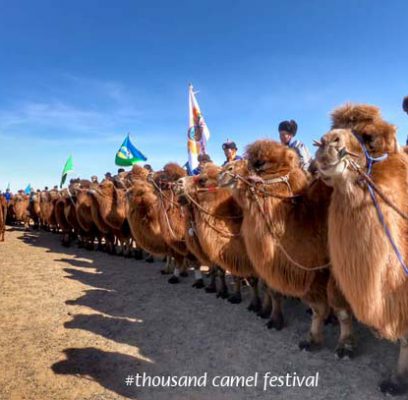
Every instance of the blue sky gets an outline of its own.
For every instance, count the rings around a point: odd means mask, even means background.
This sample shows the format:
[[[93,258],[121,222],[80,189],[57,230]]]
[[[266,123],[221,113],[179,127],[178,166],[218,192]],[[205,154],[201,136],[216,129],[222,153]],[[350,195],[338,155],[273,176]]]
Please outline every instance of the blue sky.
[[[198,100],[211,132],[209,151],[214,161],[223,162],[222,144],[227,138],[234,139],[241,150],[255,139],[267,137],[277,139],[277,124],[284,119],[295,119],[299,126],[298,135],[308,146],[328,130],[330,110],[347,101],[366,102],[380,106],[385,118],[399,126],[399,140],[404,143],[408,132],[408,118],[401,110],[402,97],[408,94],[407,1],[351,0],[315,0],[291,1],[257,0],[246,1],[206,0],[197,1],[93,0],[82,1],[26,0],[0,1],[0,190],[10,182],[13,190],[24,188],[29,181],[35,187],[58,184],[65,159],[72,153],[77,176],[85,177],[115,170],[114,155],[128,131],[134,143],[146,156],[155,169],[169,161],[185,162],[188,113],[187,90],[189,81],[199,90]]]

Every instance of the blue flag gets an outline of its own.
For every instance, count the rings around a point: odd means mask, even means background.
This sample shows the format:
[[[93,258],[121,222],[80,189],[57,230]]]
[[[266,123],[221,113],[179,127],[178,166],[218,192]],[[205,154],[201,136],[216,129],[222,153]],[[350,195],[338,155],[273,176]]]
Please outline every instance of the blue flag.
[[[25,193],[25,194],[29,195],[31,192],[31,184],[28,184],[24,191]]]
[[[132,143],[128,134],[122,144],[120,148],[116,154],[115,160],[115,164],[119,166],[131,166],[136,163],[142,161],[146,161],[147,159]]]

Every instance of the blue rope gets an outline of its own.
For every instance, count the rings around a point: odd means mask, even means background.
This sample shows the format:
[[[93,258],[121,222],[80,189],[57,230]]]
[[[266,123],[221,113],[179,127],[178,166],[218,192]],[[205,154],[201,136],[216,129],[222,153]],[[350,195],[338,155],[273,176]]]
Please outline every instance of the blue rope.
[[[384,230],[389,241],[403,269],[405,274],[408,275],[408,268],[404,261],[402,256],[399,250],[394,241],[391,233],[387,225],[386,225],[384,216],[380,207],[378,203],[376,195],[372,186],[369,182],[366,181],[369,192],[371,198],[376,209],[377,214],[380,221],[383,226]],[[372,168],[373,164],[387,159],[388,154],[386,153],[378,157],[373,157],[369,154],[365,145],[361,138],[357,134],[353,132],[354,136],[356,137],[360,144],[362,148],[367,161],[367,175],[371,176]]]

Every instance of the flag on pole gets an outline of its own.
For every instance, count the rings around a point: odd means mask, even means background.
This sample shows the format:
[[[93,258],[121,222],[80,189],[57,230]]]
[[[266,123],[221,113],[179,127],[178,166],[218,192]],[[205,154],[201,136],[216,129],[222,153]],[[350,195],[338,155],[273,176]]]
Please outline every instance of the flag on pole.
[[[60,185],[60,187],[61,189],[66,180],[68,173],[72,172],[73,170],[73,164],[72,155],[70,155],[67,160],[64,167],[61,178]]]
[[[122,144],[119,150],[117,151],[115,159],[115,164],[119,166],[131,166],[136,163],[142,161],[147,161],[147,159],[132,143],[128,134]]]
[[[24,191],[25,194],[28,195],[31,193],[31,184],[28,184]]]
[[[192,84],[189,84],[189,120],[187,144],[190,170],[194,170],[198,165],[198,161],[197,158],[199,154],[206,153],[206,144],[210,137],[210,133],[198,104]]]

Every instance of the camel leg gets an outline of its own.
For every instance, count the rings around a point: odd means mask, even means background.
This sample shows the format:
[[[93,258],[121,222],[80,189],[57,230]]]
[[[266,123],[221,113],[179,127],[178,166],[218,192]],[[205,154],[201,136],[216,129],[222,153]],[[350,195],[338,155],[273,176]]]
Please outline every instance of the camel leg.
[[[181,283],[180,282],[180,267],[178,263],[176,263],[176,259],[173,257],[171,257],[171,264],[175,265],[172,276],[169,278],[168,283],[173,284]]]
[[[323,332],[324,322],[328,315],[330,311],[329,307],[327,303],[322,301],[318,303],[311,303],[307,304],[311,307],[313,313],[312,317],[312,321],[310,329],[308,339],[304,340],[299,343],[299,348],[302,350],[311,351],[316,350],[320,348],[323,342]]]
[[[353,319],[351,311],[346,309],[336,311],[336,315],[339,322],[340,328],[340,335],[337,346],[335,352],[336,356],[340,359],[349,359],[353,358],[355,350],[355,342],[353,334]]]
[[[215,293],[217,289],[216,288],[216,277],[217,271],[216,266],[212,265],[210,268],[209,273],[210,281],[209,285],[205,288],[206,293]]]
[[[235,277],[234,275],[233,279],[235,284],[234,292],[230,297],[229,295],[228,301],[233,304],[238,304],[242,302],[241,287],[241,278],[239,277]]]
[[[263,296],[261,309],[259,310],[258,315],[259,316],[264,319],[269,318],[270,318],[272,311],[272,299],[273,293],[272,289],[268,288],[266,284],[262,280],[263,292]]]
[[[147,257],[145,258],[145,262],[149,263],[153,263],[154,261],[154,259],[153,255],[149,254],[150,253],[147,253]],[[167,273],[169,273],[168,271]]]
[[[196,265],[194,268],[194,274],[195,280],[191,287],[193,287],[197,289],[200,289],[204,287],[204,282],[201,270],[200,269],[200,265]]]
[[[251,277],[247,279],[249,284],[251,288],[252,296],[251,301],[248,307],[247,306],[248,311],[254,312],[256,313],[260,310],[261,306],[261,302],[259,294],[258,282],[259,282],[258,278],[252,277]]]
[[[170,256],[166,256],[166,264],[164,268],[165,269],[160,270],[160,272],[163,276],[164,275],[170,274],[171,270],[171,266],[170,265],[171,261],[171,257]],[[146,258],[146,262],[148,262],[147,260]]]
[[[389,378],[380,382],[379,387],[381,391],[386,394],[395,395],[401,395],[406,393],[408,389],[408,335],[400,339],[400,349],[397,367],[397,371],[392,374]]]
[[[330,275],[327,285],[327,299],[329,305],[334,312],[340,325],[340,335],[335,352],[336,356],[340,359],[346,358],[350,359],[354,356],[355,348],[355,341],[353,335],[353,318],[351,309],[348,303],[332,275]],[[329,318],[336,319],[331,312]],[[327,320],[325,322],[327,325]]]
[[[228,287],[226,281],[225,275],[225,271],[218,267],[217,266],[218,274],[218,275],[220,279],[220,287],[218,291],[217,292],[217,296],[215,297],[224,299],[228,298],[229,294],[228,291]]]
[[[188,277],[188,268],[190,267],[190,263],[187,257],[183,257],[183,260],[181,266],[180,276],[183,277]]]
[[[266,327],[269,329],[281,330],[283,328],[284,324],[282,309],[283,296],[281,294],[270,289],[269,292],[272,304],[272,312],[270,318],[271,319],[267,322]]]

